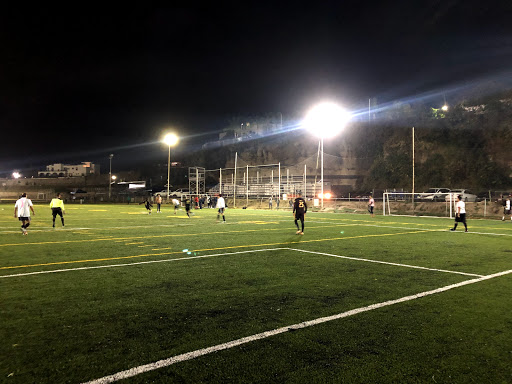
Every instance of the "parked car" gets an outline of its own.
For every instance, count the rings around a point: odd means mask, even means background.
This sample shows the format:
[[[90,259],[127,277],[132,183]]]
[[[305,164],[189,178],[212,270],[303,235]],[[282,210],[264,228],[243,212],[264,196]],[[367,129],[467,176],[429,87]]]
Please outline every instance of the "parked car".
[[[446,188],[431,188],[426,191],[425,191],[423,195],[419,195],[418,198],[419,199],[426,201],[444,201],[445,197],[450,193],[450,189]]]
[[[466,189],[454,189],[445,197],[445,201],[450,201],[450,200],[454,202],[457,201],[457,196],[460,195],[462,196],[462,200],[466,202],[474,202],[477,200],[477,196]]]

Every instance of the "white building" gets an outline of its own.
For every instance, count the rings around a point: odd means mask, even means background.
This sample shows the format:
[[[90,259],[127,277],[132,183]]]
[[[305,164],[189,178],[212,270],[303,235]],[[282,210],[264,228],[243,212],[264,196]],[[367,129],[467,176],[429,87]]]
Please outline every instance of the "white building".
[[[75,177],[93,175],[99,175],[99,165],[89,162],[82,162],[81,164],[75,165],[71,165],[58,163],[46,166],[46,170],[37,172],[39,177]]]

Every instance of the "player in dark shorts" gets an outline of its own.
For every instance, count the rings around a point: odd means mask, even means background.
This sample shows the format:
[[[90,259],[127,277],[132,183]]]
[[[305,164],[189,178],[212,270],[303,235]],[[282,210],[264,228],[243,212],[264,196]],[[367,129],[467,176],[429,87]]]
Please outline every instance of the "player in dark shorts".
[[[62,226],[64,227],[64,218],[63,216],[65,212],[64,203],[61,197],[61,193],[58,193],[56,197],[51,200],[50,207],[52,211],[53,223],[53,228],[55,228],[55,224],[56,216],[59,215],[61,219]]]
[[[305,215],[307,211],[307,206],[306,202],[302,197],[300,192],[294,202],[293,207],[294,222],[297,228],[297,230],[296,234],[304,235],[304,223]],[[301,229],[299,229],[298,220],[302,221],[301,222]]]
[[[144,205],[148,212],[148,214],[151,214],[152,210],[152,206],[154,206],[150,203],[148,198],[146,198],[143,202],[139,203],[139,205],[144,204]]]
[[[187,216],[190,218],[190,211],[191,201],[189,197],[186,197],[185,200],[185,207]]]

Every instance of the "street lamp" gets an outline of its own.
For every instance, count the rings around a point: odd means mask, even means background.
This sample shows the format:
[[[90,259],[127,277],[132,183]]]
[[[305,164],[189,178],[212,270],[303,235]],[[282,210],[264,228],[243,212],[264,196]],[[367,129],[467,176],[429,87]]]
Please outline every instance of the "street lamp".
[[[108,196],[110,201],[111,197],[111,189],[112,171],[112,159],[114,156],[114,154],[110,154],[109,157],[110,168],[109,169],[109,194]]]
[[[12,175],[13,178],[17,179],[21,177],[21,174],[18,172],[13,172]]]
[[[307,129],[320,138],[321,142],[321,207],[323,210],[324,202],[324,139],[336,136],[346,125],[350,119],[350,114],[339,106],[333,103],[326,102],[317,105],[310,110],[303,121],[303,128]]]
[[[175,146],[178,143],[179,139],[177,135],[173,133],[169,133],[164,136],[164,137],[162,141],[167,145],[168,145],[168,169],[167,190],[167,202],[169,201],[170,187],[170,154],[171,146]]]

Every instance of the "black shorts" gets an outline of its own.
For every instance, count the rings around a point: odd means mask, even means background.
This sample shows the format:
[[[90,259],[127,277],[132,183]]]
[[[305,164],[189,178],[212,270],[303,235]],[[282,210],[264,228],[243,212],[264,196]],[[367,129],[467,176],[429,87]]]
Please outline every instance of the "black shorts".
[[[506,215],[510,215],[511,214],[511,210],[508,210],[504,208],[504,214]]]
[[[190,211],[190,204],[187,204],[185,205],[186,211]]]
[[[218,211],[218,213],[223,215],[224,213],[225,208],[219,208]]]
[[[459,222],[464,223],[466,222],[466,215],[467,214],[464,213],[460,214],[461,215],[455,217],[455,222]]]
[[[305,217],[305,213],[303,212],[295,212],[295,219],[298,220],[304,221]]]
[[[61,208],[52,208],[52,216],[55,218],[58,214],[61,218],[63,217],[63,213]]]
[[[19,219],[18,217],[19,221],[30,221],[30,217],[19,217]]]

